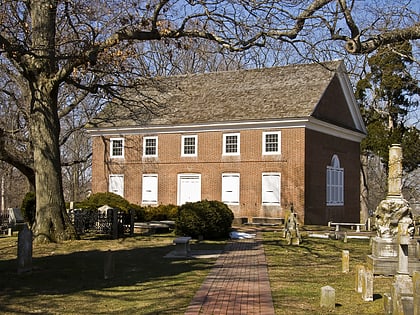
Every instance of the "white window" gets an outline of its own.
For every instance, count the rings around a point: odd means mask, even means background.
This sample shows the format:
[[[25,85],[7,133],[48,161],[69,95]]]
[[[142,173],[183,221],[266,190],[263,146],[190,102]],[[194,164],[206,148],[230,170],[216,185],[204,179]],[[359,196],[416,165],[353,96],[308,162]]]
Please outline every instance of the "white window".
[[[337,206],[344,205],[344,169],[340,167],[340,162],[338,156],[334,155],[331,161],[331,165],[327,166],[326,183],[326,202],[328,206]]]
[[[155,137],[144,137],[143,142],[143,156],[150,157],[154,157],[158,156],[158,137],[154,136]]]
[[[111,192],[119,195],[123,197],[124,197],[124,175],[118,174],[112,174],[110,175],[109,176],[109,192]]]
[[[280,154],[281,152],[281,133],[279,132],[263,132],[263,146],[262,150],[263,154],[269,155],[270,154]]]
[[[158,175],[156,174],[143,174],[142,183],[142,204],[157,204],[158,202]]]
[[[123,158],[124,156],[124,139],[122,138],[111,138],[110,141],[110,154],[111,158]]]
[[[177,204],[180,205],[184,204],[187,202],[194,202],[201,201],[201,174],[178,174],[178,197]]]
[[[232,205],[239,205],[240,189],[240,175],[236,173],[226,173],[222,174],[222,202]]]
[[[191,135],[193,136],[182,136],[182,140],[181,155],[184,156],[197,156],[197,149],[198,139],[196,135]]]
[[[231,134],[224,134],[223,137],[223,154],[226,155],[239,155],[240,153],[240,134],[238,133],[233,133]]]
[[[265,205],[280,205],[280,173],[263,173],[262,176],[262,204]]]

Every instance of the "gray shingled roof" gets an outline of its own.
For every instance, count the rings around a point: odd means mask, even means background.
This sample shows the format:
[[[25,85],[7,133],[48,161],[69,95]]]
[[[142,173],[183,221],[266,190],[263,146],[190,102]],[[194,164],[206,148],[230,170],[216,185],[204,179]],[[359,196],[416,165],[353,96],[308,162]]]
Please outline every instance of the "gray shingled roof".
[[[164,104],[157,114],[149,118],[148,125],[169,125],[214,122],[292,118],[306,117],[311,115],[342,61],[333,61],[321,64],[290,65],[288,66],[249,70],[229,71],[158,78],[153,81],[163,87],[164,92],[159,92],[153,87],[143,89],[144,94],[157,98]],[[131,126],[140,125],[140,122],[125,116],[124,119],[120,119],[107,126]],[[106,126],[101,122],[102,127]]]

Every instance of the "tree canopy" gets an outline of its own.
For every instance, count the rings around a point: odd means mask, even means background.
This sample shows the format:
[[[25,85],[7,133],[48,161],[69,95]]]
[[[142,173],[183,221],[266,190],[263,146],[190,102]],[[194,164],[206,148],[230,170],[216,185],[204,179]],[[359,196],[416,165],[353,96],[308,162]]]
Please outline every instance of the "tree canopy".
[[[254,64],[309,60],[323,60],[347,53],[358,55],[368,54],[386,45],[408,41],[416,43],[420,36],[419,9],[416,1],[357,1],[335,0],[278,1],[270,0],[249,1],[235,0],[231,1],[161,0],[142,1],[22,0],[3,0],[0,9],[0,107],[2,123],[0,130],[0,159],[19,169],[29,180],[36,189],[36,219],[32,229],[38,241],[59,241],[76,237],[65,210],[61,168],[63,159],[60,149],[73,130],[79,129],[108,101],[119,100],[129,105],[131,101],[120,92],[129,89],[141,95],[142,85],[136,85],[136,78],[145,74],[157,72],[150,58],[157,42],[167,46],[168,59],[173,60],[174,52],[187,51],[206,41],[215,54],[229,54],[233,52],[253,52],[245,57]],[[142,109],[136,112],[140,117],[152,113],[156,102],[147,99]],[[61,123],[80,119],[80,127],[67,123],[68,130],[62,130]]]

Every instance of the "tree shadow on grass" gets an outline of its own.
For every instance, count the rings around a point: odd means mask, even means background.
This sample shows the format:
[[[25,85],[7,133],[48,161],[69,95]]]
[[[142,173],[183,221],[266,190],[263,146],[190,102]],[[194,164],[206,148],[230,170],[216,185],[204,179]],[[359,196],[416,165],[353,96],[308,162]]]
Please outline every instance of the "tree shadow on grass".
[[[125,249],[112,251],[115,267],[114,276],[110,279],[104,279],[104,264],[106,251],[100,250],[91,250],[74,252],[67,254],[52,254],[46,257],[33,257],[33,267],[31,272],[19,274],[17,272],[17,259],[0,260],[0,313],[10,312],[10,303],[34,300],[39,296],[63,296],[75,294],[82,291],[90,291],[83,294],[104,294],[117,288],[118,294],[138,290],[139,286],[147,283],[149,289],[158,291],[163,281],[173,282],[175,287],[181,285],[184,277],[189,282],[187,275],[204,270],[208,270],[214,265],[214,259],[195,259],[177,260],[163,258],[167,253],[173,250],[173,245],[159,245],[142,248]],[[94,248],[95,241],[92,242]]]

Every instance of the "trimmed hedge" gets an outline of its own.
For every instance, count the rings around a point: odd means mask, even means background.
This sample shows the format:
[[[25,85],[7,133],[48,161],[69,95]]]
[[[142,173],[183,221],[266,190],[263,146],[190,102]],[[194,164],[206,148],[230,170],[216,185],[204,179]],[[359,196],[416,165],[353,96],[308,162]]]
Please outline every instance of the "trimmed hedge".
[[[203,201],[192,203],[187,203],[179,207],[178,216],[176,222],[176,226],[175,233],[178,235],[187,235],[194,238],[203,237],[203,239],[219,239],[228,237],[232,224],[234,216],[232,212],[227,205],[219,201],[213,201],[203,200]]]

